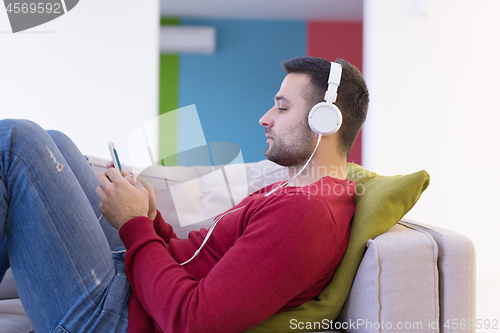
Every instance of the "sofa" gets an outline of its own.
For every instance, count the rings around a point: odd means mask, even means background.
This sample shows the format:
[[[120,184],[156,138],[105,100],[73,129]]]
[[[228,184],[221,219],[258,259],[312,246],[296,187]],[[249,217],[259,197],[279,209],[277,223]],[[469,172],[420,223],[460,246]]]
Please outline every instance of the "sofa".
[[[334,317],[310,320],[294,319],[292,315],[280,329],[270,328],[275,326],[262,326],[261,331],[277,332],[323,331],[330,332],[475,332],[475,308],[476,286],[475,251],[472,242],[466,237],[453,231],[424,224],[404,218],[398,220],[387,230],[363,243],[362,259],[356,269],[353,281],[349,281],[346,295]],[[185,238],[190,230],[210,227],[214,212],[223,211],[248,194],[267,184],[283,180],[286,170],[268,161],[255,163],[239,164],[228,163],[223,166],[167,167],[155,165],[145,168],[130,168],[130,172],[140,173],[142,179],[155,188],[158,208],[170,222],[180,238]],[[0,284],[0,333],[29,332],[31,328],[16,291],[10,269]],[[107,160],[88,157],[96,173],[104,172]]]

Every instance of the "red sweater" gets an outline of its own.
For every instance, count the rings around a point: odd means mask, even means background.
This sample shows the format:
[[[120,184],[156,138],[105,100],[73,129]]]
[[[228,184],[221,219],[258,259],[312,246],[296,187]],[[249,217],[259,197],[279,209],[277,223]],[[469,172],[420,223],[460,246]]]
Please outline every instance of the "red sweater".
[[[284,187],[267,197],[263,196],[277,185],[273,184],[253,193],[236,206],[243,208],[227,215],[221,219],[207,243],[196,258],[184,266],[178,264],[189,259],[199,247],[207,233],[206,229],[190,232],[188,239],[178,239],[169,224],[165,223],[159,213],[154,222],[145,217],[137,217],[127,222],[120,230],[120,235],[127,249],[125,260],[126,272],[132,291],[129,300],[129,332],[218,332],[241,332],[258,324],[275,313],[289,310],[309,300],[314,300],[330,281],[346,249],[350,233],[350,222],[354,212],[355,183],[327,177],[305,187]]]

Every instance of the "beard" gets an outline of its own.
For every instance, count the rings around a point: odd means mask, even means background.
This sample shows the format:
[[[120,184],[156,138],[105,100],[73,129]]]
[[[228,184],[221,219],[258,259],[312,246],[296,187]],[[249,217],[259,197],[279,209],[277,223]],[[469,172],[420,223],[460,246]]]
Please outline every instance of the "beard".
[[[269,133],[273,138],[265,152],[265,157],[269,160],[282,166],[291,167],[300,167],[304,165],[311,155],[315,147],[315,140],[313,135],[311,135],[311,131],[307,122],[303,120],[298,124],[292,127],[285,133],[277,135],[270,130],[266,130],[266,133]]]

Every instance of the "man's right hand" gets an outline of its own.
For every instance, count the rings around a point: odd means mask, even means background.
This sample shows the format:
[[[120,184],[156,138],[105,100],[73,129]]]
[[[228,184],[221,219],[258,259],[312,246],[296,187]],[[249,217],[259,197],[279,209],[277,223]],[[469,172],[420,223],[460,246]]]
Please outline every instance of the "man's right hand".
[[[148,216],[151,220],[155,219],[157,214],[156,209],[156,200],[153,186],[142,177],[138,175],[137,180],[131,175],[122,167],[121,173],[124,178],[128,180],[131,184],[135,186],[137,185],[144,188],[148,191],[149,205]],[[114,166],[113,162],[111,161],[106,164],[108,169]]]

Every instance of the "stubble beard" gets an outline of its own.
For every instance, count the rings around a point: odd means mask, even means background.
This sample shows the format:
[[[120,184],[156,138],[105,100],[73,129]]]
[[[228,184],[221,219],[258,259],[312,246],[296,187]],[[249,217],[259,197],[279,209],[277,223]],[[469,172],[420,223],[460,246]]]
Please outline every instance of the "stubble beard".
[[[287,131],[287,133],[282,133],[279,135],[270,131],[266,131],[266,133],[270,133],[273,139],[265,152],[265,155],[267,159],[282,166],[299,168],[303,166],[309,158],[314,150],[315,143],[309,127],[307,121],[303,120],[298,124]]]

